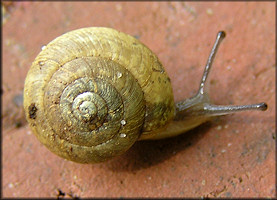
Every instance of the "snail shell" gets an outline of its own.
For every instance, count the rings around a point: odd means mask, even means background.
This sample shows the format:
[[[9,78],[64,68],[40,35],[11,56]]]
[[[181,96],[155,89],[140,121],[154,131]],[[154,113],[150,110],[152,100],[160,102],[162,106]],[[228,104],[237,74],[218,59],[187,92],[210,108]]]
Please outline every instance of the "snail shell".
[[[163,126],[173,118],[175,106],[170,80],[156,55],[149,49],[136,39],[128,35],[110,28],[92,27],[71,31],[55,39],[46,46],[35,59],[26,77],[24,91],[24,108],[26,112],[26,117],[33,131],[39,140],[53,152],[64,158],[77,162],[85,163],[100,162],[125,152],[138,138],[149,137],[150,132]]]

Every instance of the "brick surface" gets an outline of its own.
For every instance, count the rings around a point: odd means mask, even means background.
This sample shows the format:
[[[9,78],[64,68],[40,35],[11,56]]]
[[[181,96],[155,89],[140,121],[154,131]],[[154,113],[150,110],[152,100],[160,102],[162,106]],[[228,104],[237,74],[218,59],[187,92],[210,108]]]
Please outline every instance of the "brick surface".
[[[2,197],[54,197],[58,196],[77,197],[274,197],[276,192],[275,179],[275,89],[275,2],[205,2],[93,2],[18,2],[5,5],[3,27],[3,50],[2,85],[3,95],[2,120],[3,124],[2,145]],[[101,164],[77,164],[58,157],[41,144],[31,132],[24,119],[21,96],[27,72],[32,62],[42,47],[56,37],[70,30],[90,26],[102,26],[111,27],[137,37],[158,55],[170,77],[176,101],[192,96],[197,90],[206,60],[218,30],[226,30],[227,36],[220,48],[211,73],[210,96],[216,104],[245,104],[265,101],[270,106],[266,112],[245,112],[219,118],[177,137],[165,140],[137,142],[130,150],[123,155]]]

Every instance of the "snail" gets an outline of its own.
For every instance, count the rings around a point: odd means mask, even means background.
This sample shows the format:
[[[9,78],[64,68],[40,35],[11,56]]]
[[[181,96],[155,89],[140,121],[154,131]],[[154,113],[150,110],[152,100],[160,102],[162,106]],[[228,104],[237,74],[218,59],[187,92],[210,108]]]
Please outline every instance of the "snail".
[[[94,163],[106,161],[127,151],[137,140],[160,139],[175,136],[185,132],[213,118],[213,117],[245,110],[267,110],[267,104],[263,103],[238,106],[221,106],[212,104],[205,89],[206,81],[220,42],[226,36],[222,30],[217,35],[216,40],[208,59],[200,85],[198,93],[191,98],[175,103],[170,80],[157,56],[147,47],[134,37],[110,28],[98,27],[90,27],[71,31],[58,37],[45,46],[35,59],[27,74],[24,87],[24,108],[26,117],[32,131],[37,136],[38,140],[54,153],[66,159],[80,163]]]

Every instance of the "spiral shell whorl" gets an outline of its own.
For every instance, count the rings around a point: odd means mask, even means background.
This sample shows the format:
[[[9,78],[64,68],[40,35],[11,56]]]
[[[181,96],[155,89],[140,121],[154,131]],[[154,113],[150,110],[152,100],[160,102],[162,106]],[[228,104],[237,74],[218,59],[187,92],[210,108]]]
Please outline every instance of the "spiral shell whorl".
[[[104,143],[109,152],[114,152],[113,143],[119,143],[119,140],[129,140],[128,143],[134,143],[139,136],[143,123],[145,111],[145,107],[143,99],[143,94],[139,85],[131,74],[124,68],[112,61],[98,58],[88,57],[89,58],[76,59],[67,63],[56,71],[45,88],[44,103],[44,107],[47,119],[51,119],[48,123],[55,133],[60,138],[72,145],[93,148],[99,144],[104,149]],[[126,149],[126,146],[118,145],[118,148]],[[67,80],[58,80],[63,77]],[[95,67],[101,64],[101,68]],[[56,87],[52,87],[54,81]],[[121,78],[117,77],[120,72]]]

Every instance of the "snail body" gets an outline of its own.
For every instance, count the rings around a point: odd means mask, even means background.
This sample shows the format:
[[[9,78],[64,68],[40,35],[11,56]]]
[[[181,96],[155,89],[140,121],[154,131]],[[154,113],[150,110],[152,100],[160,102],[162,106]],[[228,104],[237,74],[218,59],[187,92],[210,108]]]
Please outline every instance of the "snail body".
[[[53,40],[39,53],[32,65],[25,80],[24,93],[24,108],[27,120],[33,132],[41,142],[53,152],[58,155],[69,160],[81,163],[93,163],[105,161],[126,151],[138,140],[151,139],[158,139],[175,136],[193,128],[217,115],[222,115],[239,110],[254,109],[266,110],[266,103],[243,106],[213,106],[203,89],[207,74],[203,76],[198,94],[190,99],[175,103],[169,78],[157,56],[147,47],[133,37],[110,28],[92,27],[71,31]],[[210,67],[206,67],[205,72],[208,72]],[[218,36],[217,41],[221,41]]]

